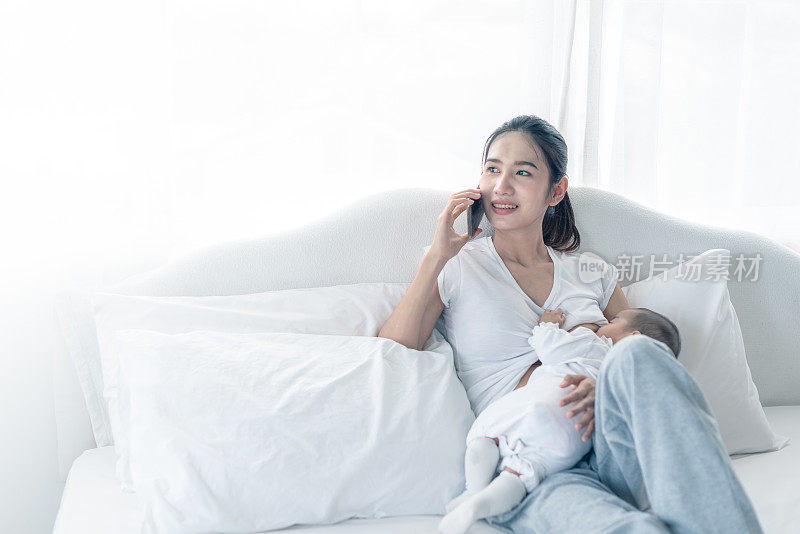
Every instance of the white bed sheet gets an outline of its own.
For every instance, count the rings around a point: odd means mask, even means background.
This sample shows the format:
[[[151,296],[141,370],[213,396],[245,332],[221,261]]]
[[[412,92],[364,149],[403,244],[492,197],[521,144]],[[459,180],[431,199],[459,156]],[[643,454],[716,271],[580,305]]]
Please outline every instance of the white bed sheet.
[[[122,491],[115,477],[115,454],[113,445],[86,450],[73,464],[68,476],[54,528],[54,534],[140,534],[141,510],[135,494]],[[318,534],[437,534],[437,526],[442,516],[432,515],[388,517],[378,519],[350,519],[336,524],[307,526],[297,525],[284,529],[268,531],[275,533],[284,532]],[[495,534],[504,532],[482,521],[472,526],[468,534]]]
[[[135,494],[123,492],[115,478],[115,457],[113,446],[86,450],[73,464],[66,483],[54,529],[54,534],[138,534],[141,512]],[[765,407],[768,420],[777,434],[789,437],[792,441],[780,451],[733,457],[733,465],[754,505],[765,534],[794,534],[800,521],[800,414],[800,406]],[[273,532],[282,532],[322,534],[377,534],[434,533],[441,516],[419,516],[389,517],[379,519],[352,519],[331,525],[305,526],[299,525]],[[501,532],[482,521],[472,527],[469,534],[492,534]]]

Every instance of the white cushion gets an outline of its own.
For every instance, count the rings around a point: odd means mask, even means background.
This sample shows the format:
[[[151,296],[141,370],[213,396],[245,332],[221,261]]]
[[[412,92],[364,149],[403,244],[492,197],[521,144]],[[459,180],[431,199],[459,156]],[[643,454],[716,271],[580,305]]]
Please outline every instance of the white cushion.
[[[686,368],[701,388],[716,418],[723,441],[729,454],[746,453],[777,450],[784,446],[788,439],[774,434],[766,418],[748,366],[739,322],[729,296],[727,278],[730,253],[727,249],[711,249],[660,274],[622,288],[631,307],[645,307],[664,315],[674,322],[679,329],[682,345],[678,359]]]
[[[454,371],[452,349],[436,330],[429,351],[417,351],[385,338],[300,334],[235,333],[206,331],[172,334],[143,330],[122,330],[115,337],[122,380],[129,386],[119,391],[130,396],[130,461],[133,484],[144,510],[145,532],[248,532],[282,528],[297,523],[332,523],[349,518],[444,513],[444,505],[462,490],[465,437],[474,419],[465,391]]]
[[[147,329],[167,333],[180,333],[203,329],[230,332],[279,332],[376,336],[410,285],[403,283],[364,283],[328,287],[286,290],[243,295],[191,297],[147,297],[99,293],[91,295],[99,356],[87,351],[81,354],[85,359],[84,368],[103,377],[99,385],[103,394],[102,409],[107,413],[114,445],[119,456],[117,475],[124,490],[132,491],[128,465],[127,406],[119,401],[117,387],[117,358],[109,348],[114,332],[123,329]]]

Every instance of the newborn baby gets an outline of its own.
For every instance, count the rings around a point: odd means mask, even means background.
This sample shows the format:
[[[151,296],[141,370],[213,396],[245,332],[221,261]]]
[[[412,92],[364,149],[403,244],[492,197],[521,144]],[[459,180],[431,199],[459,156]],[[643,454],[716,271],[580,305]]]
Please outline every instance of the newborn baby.
[[[508,511],[518,504],[545,476],[574,466],[592,448],[592,440],[582,441],[573,421],[565,416],[569,406],[557,406],[565,394],[559,385],[567,374],[581,374],[597,379],[601,362],[614,343],[629,335],[645,335],[665,343],[676,357],[680,351],[680,336],[674,323],[662,315],[645,308],[631,308],[623,310],[595,332],[581,325],[570,332],[562,329],[566,317],[560,309],[544,311],[528,340],[542,364],[531,375],[526,385],[507,394],[489,404],[476,418],[466,438],[465,470],[466,490],[446,505],[447,514],[440,522],[439,531],[446,534],[462,534],[474,521]]]

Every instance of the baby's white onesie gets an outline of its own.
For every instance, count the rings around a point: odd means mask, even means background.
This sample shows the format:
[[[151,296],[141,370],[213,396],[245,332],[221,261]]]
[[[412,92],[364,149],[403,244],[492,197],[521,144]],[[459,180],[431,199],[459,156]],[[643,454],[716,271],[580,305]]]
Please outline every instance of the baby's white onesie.
[[[525,387],[514,390],[489,404],[477,417],[466,438],[465,473],[467,490],[447,504],[447,514],[439,524],[439,531],[446,534],[463,534],[473,522],[481,518],[506,512],[518,504],[546,476],[573,466],[591,449],[592,439],[582,442],[581,437],[585,429],[575,429],[577,418],[566,418],[570,405],[561,407],[557,404],[569,392],[559,386],[566,374],[581,374],[597,379],[601,362],[613,344],[608,337],[598,337],[590,328],[578,327],[571,332],[559,328],[557,324],[546,322],[534,327],[528,341],[543,363],[532,373]],[[505,466],[518,472],[520,477],[505,471]],[[497,437],[499,442],[497,447],[491,439]]]
[[[559,328],[556,323],[545,322],[534,327],[528,340],[543,364],[532,373],[525,387],[514,390],[489,404],[477,417],[466,438],[467,446],[477,437],[497,437],[501,460],[496,469],[498,475],[506,466],[519,473],[528,493],[547,475],[572,467],[591,449],[592,440],[582,441],[581,437],[586,428],[576,430],[575,425],[580,418],[567,418],[566,414],[572,406],[558,406],[559,401],[570,391],[559,386],[566,374],[581,374],[597,379],[601,362],[613,344],[608,337],[598,337],[591,329],[579,327],[570,332]]]

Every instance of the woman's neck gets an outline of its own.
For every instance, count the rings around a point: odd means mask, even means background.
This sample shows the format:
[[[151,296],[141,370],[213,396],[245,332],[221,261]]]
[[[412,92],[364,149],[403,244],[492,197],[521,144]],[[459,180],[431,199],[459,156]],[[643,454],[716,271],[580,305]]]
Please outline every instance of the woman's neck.
[[[546,247],[541,232],[534,236],[529,235],[517,237],[496,232],[492,238],[495,249],[503,260],[513,262],[525,268],[544,263],[551,263],[552,260]]]

